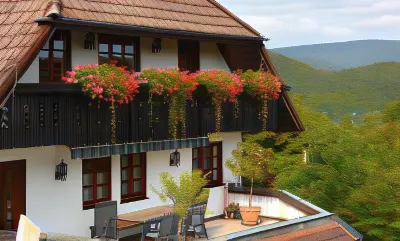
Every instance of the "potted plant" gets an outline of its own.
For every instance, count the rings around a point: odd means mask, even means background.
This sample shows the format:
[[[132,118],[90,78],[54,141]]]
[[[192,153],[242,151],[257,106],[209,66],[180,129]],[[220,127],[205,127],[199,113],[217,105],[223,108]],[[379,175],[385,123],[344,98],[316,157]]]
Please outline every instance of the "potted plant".
[[[229,204],[228,207],[225,208],[227,214],[227,218],[231,218],[233,219],[238,217],[239,208],[239,204],[233,202]]]
[[[230,169],[234,175],[243,177],[249,179],[251,183],[249,199],[249,203],[248,207],[242,206],[240,208],[240,214],[242,218],[242,224],[247,225],[257,225],[259,215],[261,211],[261,207],[257,206],[252,206],[253,184],[255,180],[263,180],[268,173],[268,163],[273,157],[273,153],[271,149],[267,149],[263,147],[257,143],[246,142],[238,143],[238,148],[232,152],[233,157],[227,160],[226,167]]]

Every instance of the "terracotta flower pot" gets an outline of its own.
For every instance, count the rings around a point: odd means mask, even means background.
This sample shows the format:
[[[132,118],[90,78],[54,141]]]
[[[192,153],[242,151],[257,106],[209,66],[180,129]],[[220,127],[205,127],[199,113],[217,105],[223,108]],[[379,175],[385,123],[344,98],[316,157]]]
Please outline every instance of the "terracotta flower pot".
[[[257,225],[258,221],[258,218],[261,211],[261,207],[258,207],[255,206],[251,207],[240,207],[240,213],[243,221],[242,222],[243,225],[248,225],[250,226]]]

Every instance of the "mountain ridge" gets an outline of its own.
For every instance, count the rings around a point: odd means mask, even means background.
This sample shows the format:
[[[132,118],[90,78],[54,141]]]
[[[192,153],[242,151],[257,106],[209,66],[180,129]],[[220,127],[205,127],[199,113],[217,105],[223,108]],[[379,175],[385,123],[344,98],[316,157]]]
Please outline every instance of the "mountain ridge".
[[[382,62],[400,62],[400,40],[357,40],[353,41],[304,45],[287,47],[270,49],[271,52],[275,52],[308,64],[317,69],[337,70],[346,69]]]

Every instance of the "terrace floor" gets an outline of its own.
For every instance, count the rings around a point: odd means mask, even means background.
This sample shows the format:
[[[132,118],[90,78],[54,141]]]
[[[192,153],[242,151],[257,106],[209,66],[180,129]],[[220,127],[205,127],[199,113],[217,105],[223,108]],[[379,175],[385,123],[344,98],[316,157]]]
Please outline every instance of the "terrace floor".
[[[226,236],[230,234],[243,231],[249,229],[261,226],[263,226],[275,223],[280,221],[281,220],[266,218],[261,218],[261,222],[259,225],[255,226],[246,226],[241,224],[241,220],[235,219],[219,219],[212,221],[206,223],[206,227],[209,239],[210,240],[226,240]],[[199,240],[207,240],[205,239],[196,239]]]

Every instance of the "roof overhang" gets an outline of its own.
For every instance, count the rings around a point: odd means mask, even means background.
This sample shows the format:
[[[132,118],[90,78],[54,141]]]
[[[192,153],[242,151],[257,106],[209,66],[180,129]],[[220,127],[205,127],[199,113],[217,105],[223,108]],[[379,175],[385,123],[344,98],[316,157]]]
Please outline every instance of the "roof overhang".
[[[42,17],[35,20],[40,24],[51,24],[57,28],[64,28],[94,31],[93,27],[100,32],[106,30],[106,32],[119,32],[126,35],[147,36],[145,35],[154,37],[159,36],[166,36],[184,38],[194,38],[204,40],[211,40],[221,42],[260,43],[268,39],[262,36],[257,37],[245,36],[228,35],[207,33],[186,31],[179,30],[165,29],[132,25],[114,23],[84,20],[64,17],[57,15],[53,15],[48,17]]]

